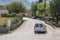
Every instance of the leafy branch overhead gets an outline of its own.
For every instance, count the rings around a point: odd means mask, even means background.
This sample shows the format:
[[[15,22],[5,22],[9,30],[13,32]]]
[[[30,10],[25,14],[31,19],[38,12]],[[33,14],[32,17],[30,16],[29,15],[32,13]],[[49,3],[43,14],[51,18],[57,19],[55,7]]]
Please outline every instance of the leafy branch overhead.
[[[13,2],[9,4],[7,4],[7,8],[11,14],[13,12],[17,13],[21,12],[25,12],[26,10],[25,6],[20,2]]]

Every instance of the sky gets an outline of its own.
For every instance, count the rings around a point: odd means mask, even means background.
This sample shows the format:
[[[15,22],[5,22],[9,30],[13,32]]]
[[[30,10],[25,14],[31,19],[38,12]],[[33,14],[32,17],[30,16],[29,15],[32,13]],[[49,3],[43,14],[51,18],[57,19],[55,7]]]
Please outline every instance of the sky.
[[[0,0],[0,5],[5,5],[12,2],[17,1],[19,1],[23,3],[28,10],[31,6],[31,3],[34,2],[39,1],[37,0]],[[45,0],[48,2],[50,0]]]
[[[28,1],[29,3],[38,1],[36,0],[0,0],[0,5],[4,5],[11,2],[16,1]]]
[[[26,0],[29,2],[33,2],[31,1],[35,2],[39,0],[37,0]]]

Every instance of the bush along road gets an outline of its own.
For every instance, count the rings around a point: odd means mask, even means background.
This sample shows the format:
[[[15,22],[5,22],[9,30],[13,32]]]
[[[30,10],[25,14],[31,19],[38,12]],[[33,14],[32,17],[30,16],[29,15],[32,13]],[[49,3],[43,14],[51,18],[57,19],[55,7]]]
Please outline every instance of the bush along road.
[[[0,40],[60,40],[60,33],[58,32],[53,31],[53,28],[50,28],[52,27],[44,23],[47,27],[47,33],[45,34],[35,34],[34,31],[34,26],[36,23],[40,23],[43,22],[37,19],[25,18],[24,16],[23,20],[25,20],[23,24],[13,32],[12,33],[0,36]]]

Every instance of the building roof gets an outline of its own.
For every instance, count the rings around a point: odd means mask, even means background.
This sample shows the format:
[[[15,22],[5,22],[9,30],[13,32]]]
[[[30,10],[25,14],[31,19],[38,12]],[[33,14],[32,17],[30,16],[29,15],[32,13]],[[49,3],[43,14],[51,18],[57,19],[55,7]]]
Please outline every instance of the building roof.
[[[0,5],[0,10],[7,10],[6,7],[7,6]]]

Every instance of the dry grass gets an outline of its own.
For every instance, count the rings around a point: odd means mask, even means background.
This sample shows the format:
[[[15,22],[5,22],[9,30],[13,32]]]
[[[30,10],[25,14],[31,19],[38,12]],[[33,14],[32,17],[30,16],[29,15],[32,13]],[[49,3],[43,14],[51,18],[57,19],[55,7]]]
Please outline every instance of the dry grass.
[[[4,27],[6,25],[7,21],[8,20],[12,20],[13,22],[14,18],[0,18],[0,27]]]
[[[5,27],[7,23],[7,20],[12,20],[12,23],[16,23],[15,22],[22,19],[23,15],[24,14],[20,13],[18,15],[17,13],[15,17],[4,17],[0,18],[0,27]]]

